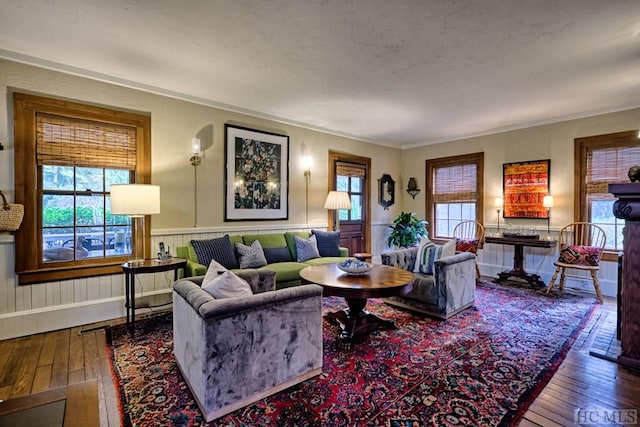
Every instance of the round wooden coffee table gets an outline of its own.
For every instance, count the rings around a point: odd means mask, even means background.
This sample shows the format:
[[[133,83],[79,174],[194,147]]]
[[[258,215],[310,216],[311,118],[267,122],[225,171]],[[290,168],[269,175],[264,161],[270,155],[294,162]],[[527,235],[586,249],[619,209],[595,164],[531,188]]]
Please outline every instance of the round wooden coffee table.
[[[383,265],[375,265],[368,273],[361,275],[350,275],[337,268],[336,263],[306,267],[299,272],[304,283],[314,283],[323,287],[323,296],[337,296],[344,297],[348,305],[348,309],[337,311],[326,316],[334,320],[340,325],[342,331],[340,337],[343,342],[349,343],[357,341],[372,331],[382,329],[397,329],[392,321],[382,319],[364,309],[368,298],[380,298],[403,294],[411,290],[414,276],[411,272],[395,267]]]

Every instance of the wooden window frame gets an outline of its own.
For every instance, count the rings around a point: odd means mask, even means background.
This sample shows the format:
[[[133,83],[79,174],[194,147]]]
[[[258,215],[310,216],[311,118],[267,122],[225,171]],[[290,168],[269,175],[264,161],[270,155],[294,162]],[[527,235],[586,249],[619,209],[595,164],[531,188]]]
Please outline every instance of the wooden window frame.
[[[585,179],[587,172],[587,154],[590,149],[623,147],[640,145],[637,130],[614,133],[586,137],[574,138],[574,181],[577,191],[574,192],[574,220],[577,222],[590,222],[587,200],[587,192]],[[609,249],[605,249],[601,259],[604,261],[618,262],[618,254],[622,250]]]
[[[478,152],[469,154],[445,157],[443,158],[429,159],[425,161],[425,180],[427,187],[425,201],[425,207],[426,219],[428,222],[428,228],[430,236],[435,236],[435,211],[434,192],[433,171],[437,168],[462,165],[467,164],[476,164],[476,216],[475,220],[482,224],[484,224],[484,152]]]
[[[42,261],[42,237],[39,231],[39,225],[42,220],[42,210],[38,190],[38,168],[36,162],[36,114],[51,114],[85,120],[136,127],[136,169],[133,175],[135,183],[151,183],[151,119],[148,115],[83,104],[70,101],[15,92],[13,96],[14,110],[14,137],[15,155],[14,159],[15,193],[15,201],[25,205],[25,213],[23,222],[15,237],[15,271],[18,276],[18,284],[23,285],[96,276],[121,273],[121,263],[128,260],[129,256],[118,256],[66,262],[62,265],[54,265]],[[142,242],[142,230],[136,230],[133,239],[137,249],[150,246],[150,217],[145,217],[145,243]]]

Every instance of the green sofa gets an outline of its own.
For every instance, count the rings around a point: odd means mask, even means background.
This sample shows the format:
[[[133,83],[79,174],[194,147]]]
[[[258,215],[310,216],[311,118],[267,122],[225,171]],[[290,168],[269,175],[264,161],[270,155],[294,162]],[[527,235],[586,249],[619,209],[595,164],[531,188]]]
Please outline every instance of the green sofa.
[[[259,267],[276,271],[276,285],[277,289],[300,285],[301,283],[299,272],[307,266],[312,265],[340,262],[348,258],[348,248],[339,247],[339,257],[327,256],[311,259],[301,262],[296,262],[297,254],[294,236],[307,239],[311,236],[311,232],[287,232],[285,233],[230,235],[229,238],[234,249],[236,242],[251,246],[255,239],[259,241],[263,249],[287,248],[291,257],[291,261],[269,263],[265,267]],[[176,255],[187,260],[187,266],[185,272],[186,277],[205,275],[208,267],[199,263],[195,249],[191,242],[185,247],[177,247]],[[240,271],[243,269],[233,269],[230,271]]]

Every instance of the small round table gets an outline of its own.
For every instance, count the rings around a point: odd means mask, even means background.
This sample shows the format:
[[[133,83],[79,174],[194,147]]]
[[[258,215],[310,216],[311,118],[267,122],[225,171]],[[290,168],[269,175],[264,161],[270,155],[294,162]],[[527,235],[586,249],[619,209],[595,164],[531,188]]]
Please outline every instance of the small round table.
[[[360,275],[350,275],[337,268],[335,263],[327,264],[310,266],[300,271],[300,276],[304,283],[314,283],[323,287],[323,296],[337,296],[344,297],[348,305],[347,309],[328,314],[327,317],[336,321],[341,327],[340,339],[347,344],[357,341],[372,331],[382,329],[397,329],[392,321],[382,319],[364,309],[368,298],[380,298],[398,295],[411,291],[414,277],[412,273],[399,268],[383,265],[374,265],[368,273]]]

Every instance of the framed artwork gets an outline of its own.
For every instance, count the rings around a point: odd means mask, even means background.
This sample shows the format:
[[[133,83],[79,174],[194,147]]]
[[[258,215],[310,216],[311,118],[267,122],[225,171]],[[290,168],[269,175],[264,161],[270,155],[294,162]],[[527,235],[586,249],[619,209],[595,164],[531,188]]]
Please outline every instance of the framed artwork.
[[[503,164],[504,218],[523,218],[548,219],[548,210],[543,207],[543,199],[549,192],[550,159],[533,161],[509,163]]]
[[[378,198],[378,203],[386,210],[395,203],[395,182],[389,174],[383,174],[381,178],[377,180],[379,185]]]
[[[225,157],[226,161],[225,180],[225,221],[262,220],[288,220],[288,180],[289,136],[271,133],[225,124]]]

